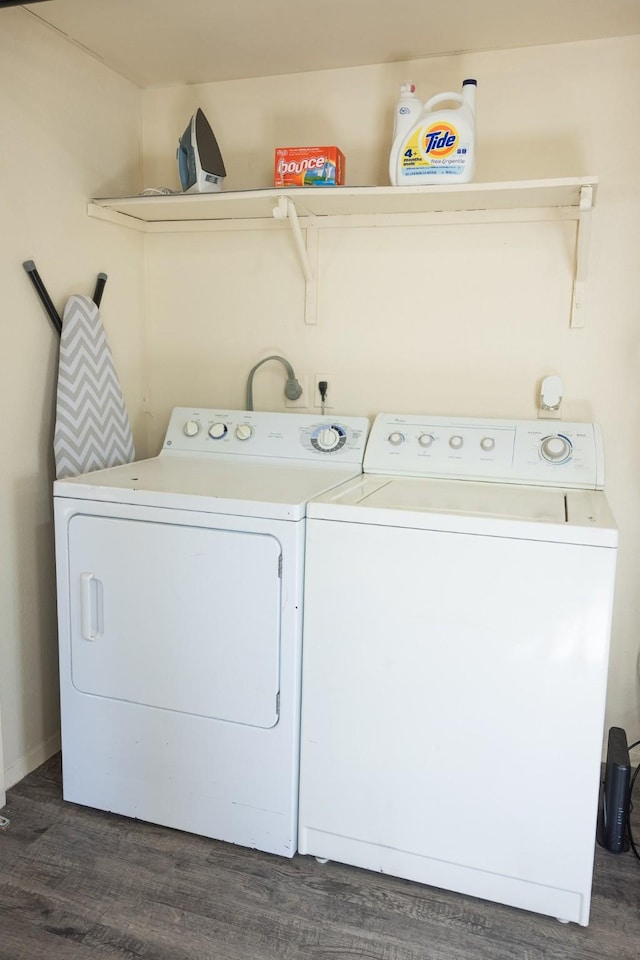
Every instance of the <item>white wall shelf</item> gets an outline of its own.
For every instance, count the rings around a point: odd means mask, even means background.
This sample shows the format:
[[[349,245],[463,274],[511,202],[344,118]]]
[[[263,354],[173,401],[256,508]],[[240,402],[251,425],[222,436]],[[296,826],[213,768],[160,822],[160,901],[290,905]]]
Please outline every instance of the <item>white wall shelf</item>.
[[[365,226],[422,223],[558,219],[578,221],[571,326],[583,326],[591,210],[595,202],[598,180],[594,177],[588,177],[416,187],[344,187],[271,189],[201,194],[183,194],[97,199],[89,201],[88,212],[90,216],[145,232],[169,232],[227,228],[231,226],[258,227],[287,220],[291,226],[307,287],[306,323],[315,323],[315,278],[317,274],[317,229],[324,227]],[[306,244],[301,227],[307,232]]]

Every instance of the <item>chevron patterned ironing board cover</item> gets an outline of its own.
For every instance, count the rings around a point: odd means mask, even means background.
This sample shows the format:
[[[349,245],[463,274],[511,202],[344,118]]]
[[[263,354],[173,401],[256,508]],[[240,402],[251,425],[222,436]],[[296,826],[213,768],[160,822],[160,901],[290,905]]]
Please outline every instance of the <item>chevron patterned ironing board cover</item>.
[[[54,448],[57,478],[73,477],[91,471],[130,462],[135,459],[135,450],[128,416],[98,308],[88,296],[74,295],[68,300],[64,311],[60,344]]]

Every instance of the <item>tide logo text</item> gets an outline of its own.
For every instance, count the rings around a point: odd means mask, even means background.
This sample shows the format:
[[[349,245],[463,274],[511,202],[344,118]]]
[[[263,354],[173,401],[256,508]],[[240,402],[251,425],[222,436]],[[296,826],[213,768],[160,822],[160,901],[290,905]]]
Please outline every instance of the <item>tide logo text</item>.
[[[424,133],[423,150],[426,155],[441,156],[445,156],[453,151],[458,139],[458,132],[454,127],[448,124],[444,123],[427,128]]]

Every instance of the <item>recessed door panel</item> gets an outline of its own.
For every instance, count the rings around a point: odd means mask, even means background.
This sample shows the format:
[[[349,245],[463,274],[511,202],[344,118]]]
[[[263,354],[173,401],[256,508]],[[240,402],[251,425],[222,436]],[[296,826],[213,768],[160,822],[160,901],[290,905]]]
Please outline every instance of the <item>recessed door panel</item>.
[[[74,686],[83,693],[259,727],[272,727],[278,720],[281,584],[279,571],[280,545],[275,537],[263,534],[102,517],[74,516],[69,525],[69,540],[72,677]]]

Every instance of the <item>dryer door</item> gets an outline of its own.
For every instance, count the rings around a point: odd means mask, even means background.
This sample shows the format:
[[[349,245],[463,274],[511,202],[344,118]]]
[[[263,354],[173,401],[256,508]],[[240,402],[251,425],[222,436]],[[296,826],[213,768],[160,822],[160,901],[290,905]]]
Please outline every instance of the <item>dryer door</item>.
[[[281,584],[279,541],[272,535],[134,520],[76,515],[69,522],[69,541],[72,682],[83,693],[265,728],[273,727],[278,721]]]

